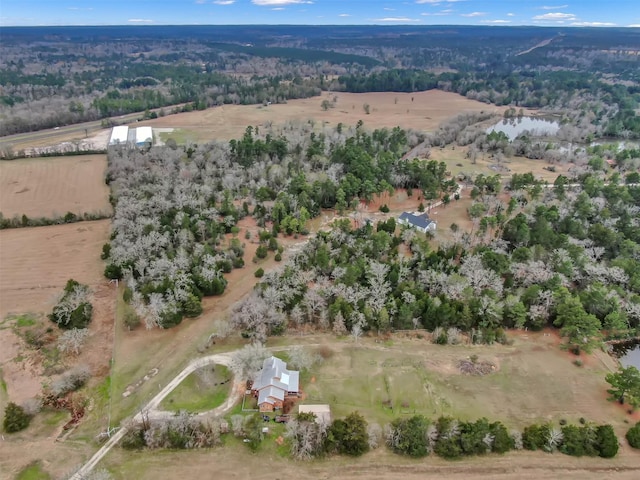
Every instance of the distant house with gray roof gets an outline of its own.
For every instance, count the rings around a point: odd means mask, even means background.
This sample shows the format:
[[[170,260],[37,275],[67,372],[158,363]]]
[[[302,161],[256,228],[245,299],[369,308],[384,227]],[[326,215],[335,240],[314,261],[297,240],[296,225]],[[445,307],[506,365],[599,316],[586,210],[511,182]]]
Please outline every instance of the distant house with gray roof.
[[[405,225],[425,233],[428,231],[436,231],[436,222],[430,218],[426,213],[417,213],[403,212],[398,219],[398,223]]]
[[[278,358],[272,356],[264,360],[262,369],[255,378],[252,388],[252,392],[257,398],[258,407],[261,412],[270,412],[283,407],[285,399],[289,397],[298,397],[300,392],[299,385],[299,371],[287,370],[285,362]]]

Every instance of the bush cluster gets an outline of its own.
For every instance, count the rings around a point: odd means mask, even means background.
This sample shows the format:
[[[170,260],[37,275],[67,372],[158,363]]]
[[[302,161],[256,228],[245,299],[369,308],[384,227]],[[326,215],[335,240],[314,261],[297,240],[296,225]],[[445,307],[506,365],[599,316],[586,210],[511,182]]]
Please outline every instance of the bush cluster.
[[[492,452],[497,453],[504,453],[510,450],[523,447],[530,450],[558,451],[573,456],[597,456],[608,458],[615,456],[618,450],[618,441],[611,425],[565,425],[558,429],[549,424],[536,424],[526,427],[523,433],[517,432],[510,434],[501,422],[490,423],[485,417],[473,422],[467,422],[448,417],[441,417],[432,425],[425,416],[417,415],[412,417],[396,419],[390,426],[387,433],[387,444],[394,452],[415,457],[422,457],[432,452],[446,459],[454,459],[470,455],[480,455]]]
[[[640,421],[628,430],[626,434],[626,438],[629,444],[633,448],[640,449]]]
[[[524,448],[531,450],[541,450],[549,452],[557,450],[565,454],[573,456],[598,456],[606,458],[610,458],[616,455],[618,450],[618,440],[611,425],[597,425],[588,424],[577,426],[567,424],[558,429],[549,424],[535,424],[525,427],[522,438]]]
[[[3,425],[5,433],[14,433],[22,430],[28,427],[31,420],[31,416],[27,414],[22,407],[12,402],[10,402],[5,409],[5,413]]]
[[[60,299],[49,316],[49,319],[63,329],[83,329],[87,327],[91,320],[93,311],[93,307],[89,300],[89,295],[90,291],[88,286],[82,284],[70,278],[65,286],[64,291]]]

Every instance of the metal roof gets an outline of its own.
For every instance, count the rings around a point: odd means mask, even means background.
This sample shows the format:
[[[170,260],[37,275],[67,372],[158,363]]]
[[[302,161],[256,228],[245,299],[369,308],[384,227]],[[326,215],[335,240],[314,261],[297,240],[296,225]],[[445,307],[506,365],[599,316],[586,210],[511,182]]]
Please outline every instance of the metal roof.
[[[286,363],[276,357],[272,356],[264,360],[262,369],[258,374],[252,389],[259,391],[259,399],[258,403],[262,403],[263,391],[267,397],[274,396],[272,393],[278,390],[284,399],[284,392],[298,392],[299,388],[299,371],[287,370]],[[280,398],[279,396],[274,398]]]
[[[114,126],[112,130],[111,136],[109,141],[109,145],[123,144],[127,142],[128,138],[128,134],[129,128],[128,126]]]
[[[144,143],[148,143],[146,142],[153,143],[153,134],[152,127],[148,126],[145,126],[136,128],[136,144]]]
[[[419,228],[427,228],[430,224],[435,223],[431,220],[430,220],[427,214],[416,215],[412,213],[407,212],[403,212],[399,217],[399,221],[403,221],[412,225]]]

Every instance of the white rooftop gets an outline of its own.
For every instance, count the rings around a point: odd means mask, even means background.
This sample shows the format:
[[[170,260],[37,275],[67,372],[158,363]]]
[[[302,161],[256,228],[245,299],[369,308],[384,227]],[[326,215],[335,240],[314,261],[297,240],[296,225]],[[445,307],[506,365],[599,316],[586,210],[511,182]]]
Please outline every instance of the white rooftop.
[[[153,134],[152,127],[148,126],[141,127],[136,127],[136,144],[149,142],[152,143],[153,139]]]
[[[123,144],[127,142],[128,136],[129,126],[116,126],[113,127],[109,143],[110,145]]]

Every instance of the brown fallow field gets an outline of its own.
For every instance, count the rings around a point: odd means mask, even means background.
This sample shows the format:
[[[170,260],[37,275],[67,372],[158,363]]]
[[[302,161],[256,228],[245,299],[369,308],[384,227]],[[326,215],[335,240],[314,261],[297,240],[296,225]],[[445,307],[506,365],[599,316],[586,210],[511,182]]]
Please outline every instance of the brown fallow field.
[[[241,136],[248,125],[259,126],[271,122],[276,125],[289,121],[303,121],[312,120],[319,123],[354,125],[361,119],[368,129],[399,126],[403,128],[424,131],[434,130],[444,121],[459,114],[470,112],[494,112],[502,114],[505,108],[499,107],[468,99],[458,94],[434,90],[412,93],[352,93],[330,92],[317,97],[289,101],[285,104],[273,104],[266,106],[227,105],[199,111],[167,116],[153,120],[142,122],[138,125],[149,125],[155,128],[173,128],[185,130],[188,138],[198,141],[227,140]],[[323,99],[332,102],[337,99],[334,106],[325,110],[321,106]],[[364,105],[369,105],[369,115],[365,112]]]
[[[109,201],[109,189],[105,182],[107,164],[106,155],[84,155],[81,156],[31,158],[0,162],[0,211],[5,218],[26,215],[30,217],[53,217],[64,216],[68,211],[75,214],[94,213],[111,213]]]

